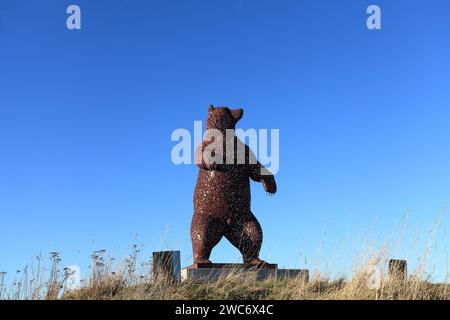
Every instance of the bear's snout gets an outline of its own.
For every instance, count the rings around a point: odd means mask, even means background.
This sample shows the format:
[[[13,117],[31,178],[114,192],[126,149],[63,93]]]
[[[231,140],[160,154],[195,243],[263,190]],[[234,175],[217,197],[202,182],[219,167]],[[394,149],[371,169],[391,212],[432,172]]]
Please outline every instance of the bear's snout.
[[[240,109],[231,110],[231,113],[235,121],[236,122],[240,120],[243,116],[243,114],[244,110],[242,108]]]

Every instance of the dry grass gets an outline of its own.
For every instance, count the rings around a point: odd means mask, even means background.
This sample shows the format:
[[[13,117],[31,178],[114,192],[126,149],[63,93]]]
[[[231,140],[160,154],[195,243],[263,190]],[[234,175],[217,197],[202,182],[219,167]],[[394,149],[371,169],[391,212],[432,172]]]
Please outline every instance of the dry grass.
[[[450,300],[450,285],[447,278],[444,282],[437,284],[429,281],[430,276],[425,273],[426,266],[432,246],[431,242],[426,246],[424,254],[414,270],[408,270],[408,277],[402,280],[389,278],[387,269],[388,261],[391,256],[388,249],[389,245],[385,244],[379,246],[369,245],[360,256],[355,257],[351,277],[334,278],[320,272],[320,265],[311,271],[311,279],[308,283],[303,278],[291,279],[269,279],[262,281],[257,281],[253,278],[237,271],[226,275],[214,282],[186,281],[179,283],[169,283],[162,280],[153,280],[150,262],[138,263],[139,250],[137,245],[133,245],[131,254],[120,265],[115,265],[115,259],[106,256],[105,250],[95,251],[91,256],[90,276],[82,282],[81,287],[75,290],[68,290],[68,280],[72,274],[72,270],[59,268],[61,260],[58,253],[52,251],[50,259],[52,263],[48,273],[43,269],[41,256],[35,257],[30,265],[17,272],[15,279],[9,286],[5,284],[5,273],[0,272],[0,299],[93,299],[97,300],[120,299],[158,300],[189,299],[199,300],[210,299],[239,300],[243,299],[256,300],[296,300],[311,299],[328,300]],[[439,221],[434,227],[434,231],[439,227]],[[376,285],[372,285],[375,278]]]
[[[77,291],[64,293],[61,299],[124,299],[155,300],[175,299],[214,300],[218,299],[233,300],[249,299],[254,300],[301,300],[305,299],[362,300],[445,300],[450,299],[450,286],[446,284],[434,284],[410,279],[405,282],[387,282],[378,289],[369,289],[363,278],[358,278],[347,282],[341,279],[333,281],[329,280],[314,279],[310,282],[306,282],[300,279],[293,279],[281,281],[276,281],[272,279],[257,282],[240,274],[234,274],[222,278],[215,282],[210,283],[191,281],[187,281],[180,284],[146,283],[130,286],[125,286],[123,280],[116,277],[105,278],[100,284],[88,286]]]
[[[433,284],[414,275],[409,276],[406,281],[396,280],[389,280],[387,275],[383,272],[380,276],[378,289],[371,289],[368,285],[368,274],[365,266],[356,271],[351,279],[329,279],[315,272],[309,283],[302,278],[294,279],[269,279],[262,281],[257,281],[253,278],[237,271],[220,278],[216,282],[185,281],[181,283],[169,283],[162,280],[152,281],[151,269],[145,274],[139,274],[135,268],[137,256],[133,254],[126,260],[124,266],[115,271],[111,271],[111,264],[107,264],[102,256],[105,251],[97,251],[92,256],[91,276],[81,288],[70,291],[65,284],[71,271],[66,269],[59,279],[58,267],[60,260],[58,254],[52,253],[52,268],[48,277],[34,273],[35,278],[30,279],[30,268],[20,272],[21,278],[13,283],[12,287],[3,292],[3,298],[12,299],[88,299],[101,300],[118,299],[132,300],[137,299],[141,300],[192,299],[197,300],[210,299],[239,300],[243,299],[258,300],[291,300],[316,299],[325,300],[329,299],[338,300],[450,300],[450,284],[446,283],[438,284]]]

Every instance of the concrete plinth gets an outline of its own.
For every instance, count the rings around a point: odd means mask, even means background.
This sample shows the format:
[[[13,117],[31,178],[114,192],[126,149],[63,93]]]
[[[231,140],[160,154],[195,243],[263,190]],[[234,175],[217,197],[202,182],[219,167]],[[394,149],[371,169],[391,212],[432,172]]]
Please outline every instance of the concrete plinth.
[[[278,269],[277,264],[269,264],[259,267],[251,267],[241,264],[194,264],[181,270],[181,280],[183,281],[187,280],[216,281],[221,277],[225,277],[231,274],[244,275],[258,281],[270,278],[279,279],[284,279],[301,278],[305,281],[309,281],[309,274],[308,270],[298,269]]]
[[[283,279],[290,279],[297,278],[302,280],[306,282],[309,282],[309,270],[305,269],[278,269],[277,272],[277,278],[278,280]]]

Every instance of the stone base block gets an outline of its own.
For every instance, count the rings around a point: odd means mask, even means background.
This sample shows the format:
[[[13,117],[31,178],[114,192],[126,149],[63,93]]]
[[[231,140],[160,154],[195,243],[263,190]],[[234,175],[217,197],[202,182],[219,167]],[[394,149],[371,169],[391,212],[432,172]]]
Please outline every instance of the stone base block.
[[[278,269],[277,264],[269,264],[262,267],[249,267],[242,264],[194,264],[181,270],[181,280],[183,281],[187,280],[216,281],[221,277],[225,277],[231,274],[245,275],[245,277],[248,277],[258,281],[272,278],[281,280],[284,279],[300,278],[305,281],[309,281],[309,271],[302,269]]]
[[[309,270],[305,269],[278,269],[277,272],[277,279],[289,279],[296,278],[301,279],[306,282],[309,282]]]

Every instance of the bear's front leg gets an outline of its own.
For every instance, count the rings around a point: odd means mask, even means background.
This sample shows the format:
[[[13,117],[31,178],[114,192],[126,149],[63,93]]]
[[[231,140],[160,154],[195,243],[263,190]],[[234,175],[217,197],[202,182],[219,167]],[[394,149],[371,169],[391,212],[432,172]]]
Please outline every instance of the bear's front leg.
[[[264,190],[270,194],[275,194],[277,190],[277,187],[275,179],[273,175],[270,175],[266,176],[262,176],[262,181]]]
[[[249,174],[251,179],[257,182],[262,182],[264,190],[270,194],[275,194],[277,190],[277,187],[276,182],[274,177],[270,172],[269,170],[268,170],[258,162],[257,164],[253,165],[250,166]]]

